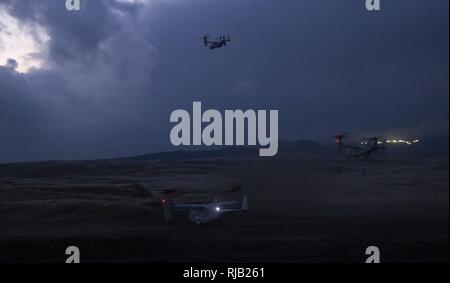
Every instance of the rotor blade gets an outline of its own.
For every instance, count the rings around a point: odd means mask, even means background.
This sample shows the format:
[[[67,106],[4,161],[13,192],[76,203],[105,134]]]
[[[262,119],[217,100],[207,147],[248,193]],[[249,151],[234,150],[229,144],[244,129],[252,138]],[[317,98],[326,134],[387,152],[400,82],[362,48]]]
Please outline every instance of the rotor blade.
[[[210,35],[211,34],[207,34],[203,36],[199,38],[196,39],[207,39]]]
[[[168,195],[166,194],[171,194],[176,192],[176,190],[172,189],[165,189],[163,192],[163,194]]]
[[[235,186],[231,189],[228,191],[232,192],[236,192],[244,190],[243,189],[241,185],[237,185]]]

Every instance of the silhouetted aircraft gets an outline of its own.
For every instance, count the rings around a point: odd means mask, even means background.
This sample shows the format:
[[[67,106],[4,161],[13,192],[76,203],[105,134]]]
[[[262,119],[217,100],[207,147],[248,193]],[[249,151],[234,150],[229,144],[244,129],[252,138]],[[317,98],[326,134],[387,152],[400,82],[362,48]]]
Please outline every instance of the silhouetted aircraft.
[[[228,44],[226,43],[231,41],[230,36],[224,37],[226,36],[221,36],[219,37],[215,40],[209,40],[209,35],[205,35],[202,39],[203,39],[204,46],[207,47],[209,46],[209,49],[223,48],[222,47],[227,45]]]
[[[173,191],[166,190],[164,193],[164,197],[162,200],[162,204],[166,221],[171,221],[173,218],[173,211],[183,211],[188,212],[188,219],[197,224],[207,223],[218,219],[223,213],[248,211],[247,195],[243,193],[242,188],[239,186],[232,191],[236,192],[235,200],[218,202],[217,196],[212,203],[175,203],[170,196]]]
[[[342,153],[344,150],[348,157],[352,158],[358,158],[362,157],[367,159],[374,154],[378,154],[379,150],[386,150],[386,145],[385,147],[386,142],[379,137],[373,137],[365,140],[358,146],[345,144],[343,140],[350,138],[349,133],[339,133],[333,137],[335,139],[338,149],[338,153]]]

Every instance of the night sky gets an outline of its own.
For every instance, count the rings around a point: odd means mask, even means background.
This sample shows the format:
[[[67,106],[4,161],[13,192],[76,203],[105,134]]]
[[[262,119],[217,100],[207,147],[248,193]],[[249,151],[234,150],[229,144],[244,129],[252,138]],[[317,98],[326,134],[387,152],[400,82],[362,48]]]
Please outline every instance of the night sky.
[[[323,142],[340,130],[350,131],[356,136],[379,135],[403,137],[430,137],[449,134],[449,83],[448,0],[382,0],[382,11],[368,13],[363,0],[122,0],[82,0],[82,10],[75,12],[65,11],[65,0],[0,0],[0,162],[58,159],[85,159],[114,157],[177,149],[169,143],[170,113],[179,108],[191,111],[193,101],[201,101],[205,109],[278,109],[280,117],[280,139],[313,139]],[[206,33],[231,35],[232,42],[225,48],[211,51],[203,46],[200,38]]]

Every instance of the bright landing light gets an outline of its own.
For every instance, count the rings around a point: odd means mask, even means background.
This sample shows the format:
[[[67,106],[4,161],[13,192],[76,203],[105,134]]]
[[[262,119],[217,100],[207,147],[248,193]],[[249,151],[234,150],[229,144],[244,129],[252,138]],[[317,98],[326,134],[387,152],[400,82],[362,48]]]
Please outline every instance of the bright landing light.
[[[27,72],[33,68],[44,68],[44,61],[40,57],[46,49],[46,47],[49,37],[44,29],[40,26],[36,24],[35,25],[22,23],[18,19],[11,16],[8,12],[5,6],[0,5],[0,65],[6,65],[8,59],[14,59],[18,64],[16,71],[23,73]]]

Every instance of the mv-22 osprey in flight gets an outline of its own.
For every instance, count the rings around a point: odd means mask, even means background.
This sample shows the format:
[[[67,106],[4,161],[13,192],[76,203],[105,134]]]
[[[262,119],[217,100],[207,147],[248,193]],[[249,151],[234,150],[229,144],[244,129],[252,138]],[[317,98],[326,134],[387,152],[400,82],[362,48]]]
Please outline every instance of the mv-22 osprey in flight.
[[[336,144],[338,149],[338,153],[342,153],[345,150],[348,158],[362,158],[369,159],[372,155],[376,155],[381,150],[386,151],[386,141],[378,137],[374,137],[366,139],[362,144],[366,146],[364,147],[353,145],[349,145],[344,143],[344,139],[351,137],[346,133],[339,133],[333,137],[336,141]]]
[[[229,35],[227,36],[221,36],[219,37],[215,40],[209,40],[209,36],[208,34],[202,37],[204,46],[207,47],[208,47],[209,44],[209,49],[213,50],[211,49],[221,48],[227,45],[227,43],[231,41],[231,39]]]
[[[163,208],[166,221],[170,221],[173,220],[173,212],[179,211],[184,212],[188,212],[188,219],[197,224],[201,224],[208,223],[217,219],[224,213],[237,212],[244,212],[248,211],[248,204],[247,195],[242,190],[241,186],[239,186],[232,190],[232,191],[236,193],[235,199],[230,201],[220,201],[219,203],[217,196],[212,203],[175,203],[172,199],[171,195],[172,191],[165,190],[162,202]]]

